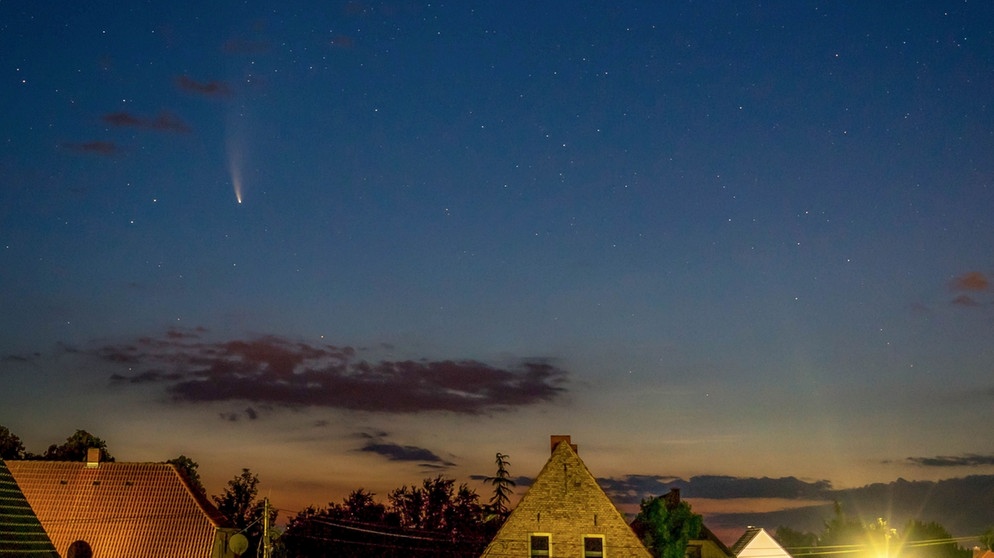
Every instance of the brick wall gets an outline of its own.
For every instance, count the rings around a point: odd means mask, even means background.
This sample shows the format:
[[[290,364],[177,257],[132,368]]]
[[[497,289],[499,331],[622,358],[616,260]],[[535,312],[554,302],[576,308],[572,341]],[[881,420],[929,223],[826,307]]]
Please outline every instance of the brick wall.
[[[649,553],[634,534],[622,515],[599,486],[568,441],[564,440],[556,446],[550,459],[484,553],[483,558],[513,557],[528,557],[530,536],[536,533],[548,534],[550,538],[550,557],[567,557],[580,558],[584,556],[583,539],[584,535],[604,535],[604,558],[640,557],[651,558]]]

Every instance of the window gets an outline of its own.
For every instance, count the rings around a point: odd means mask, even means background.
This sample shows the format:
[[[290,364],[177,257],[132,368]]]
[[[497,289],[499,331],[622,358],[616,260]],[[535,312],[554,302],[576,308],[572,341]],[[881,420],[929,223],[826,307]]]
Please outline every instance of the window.
[[[546,557],[550,556],[550,536],[546,534],[533,534],[530,538],[530,557],[534,558],[539,557]]]
[[[66,558],[93,558],[93,552],[89,544],[84,540],[75,540],[68,548]]]
[[[604,537],[601,535],[588,535],[583,537],[584,553],[584,558],[604,558]]]

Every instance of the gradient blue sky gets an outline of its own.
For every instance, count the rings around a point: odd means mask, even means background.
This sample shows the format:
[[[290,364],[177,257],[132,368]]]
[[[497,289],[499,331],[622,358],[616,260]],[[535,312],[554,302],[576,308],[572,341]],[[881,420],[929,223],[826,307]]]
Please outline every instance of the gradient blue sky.
[[[106,439],[118,459],[161,461],[183,453],[196,459],[211,491],[246,466],[258,472],[275,503],[291,510],[335,500],[361,486],[380,492],[439,473],[463,480],[492,472],[495,452],[511,454],[514,474],[535,475],[548,455],[548,434],[570,433],[597,476],[794,476],[846,486],[898,478],[931,479],[994,472],[994,289],[994,32],[994,7],[988,2],[867,3],[861,2],[288,2],[272,7],[253,2],[14,2],[0,7],[0,332],[0,420],[37,453],[82,427]]]

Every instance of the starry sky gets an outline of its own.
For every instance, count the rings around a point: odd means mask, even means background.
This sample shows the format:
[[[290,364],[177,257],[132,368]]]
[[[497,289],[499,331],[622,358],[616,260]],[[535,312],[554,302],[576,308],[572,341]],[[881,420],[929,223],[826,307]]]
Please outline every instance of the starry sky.
[[[186,2],[1,2],[0,15],[0,420],[37,453],[81,427],[103,438],[119,461],[161,461],[184,453],[199,462],[209,492],[249,466],[277,506],[292,510],[337,500],[359,486],[380,493],[439,473],[487,490],[475,477],[492,474],[494,453],[510,454],[513,475],[535,476],[547,458],[549,434],[571,434],[592,472],[620,482],[711,475],[828,480],[835,486],[994,473],[994,285],[994,6],[986,2],[618,2]]]

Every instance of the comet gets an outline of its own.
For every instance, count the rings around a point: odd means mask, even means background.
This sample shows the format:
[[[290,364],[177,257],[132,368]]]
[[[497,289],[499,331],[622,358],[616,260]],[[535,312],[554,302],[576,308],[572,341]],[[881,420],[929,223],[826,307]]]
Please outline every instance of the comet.
[[[242,204],[243,200],[243,190],[242,175],[240,165],[233,159],[229,159],[229,171],[231,175],[231,179],[235,196],[238,204]]]
[[[242,204],[243,200],[243,185],[241,149],[236,144],[236,142],[230,139],[227,143],[228,168],[236,200],[238,204]]]

